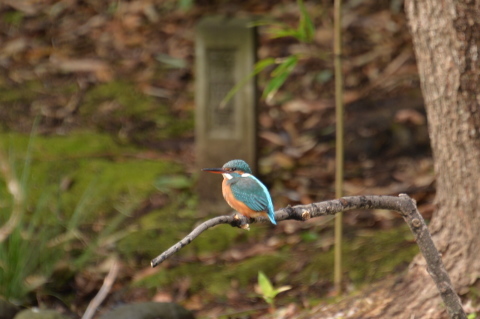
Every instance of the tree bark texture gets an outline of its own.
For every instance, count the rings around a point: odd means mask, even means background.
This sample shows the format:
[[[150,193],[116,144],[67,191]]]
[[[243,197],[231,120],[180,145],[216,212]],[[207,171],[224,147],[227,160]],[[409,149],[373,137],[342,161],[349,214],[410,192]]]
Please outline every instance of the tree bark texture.
[[[461,295],[466,294],[470,286],[480,279],[480,0],[406,0],[405,5],[410,29],[412,35],[429,125],[429,132],[435,165],[437,194],[436,198],[437,210],[433,217],[429,228],[456,290]],[[434,310],[441,309],[434,286],[427,278],[425,262],[421,256],[417,256],[411,265],[401,293],[408,299],[389,308],[389,317],[410,318],[411,314],[418,318],[439,318],[440,314]],[[410,314],[405,313],[405,304],[414,311]]]

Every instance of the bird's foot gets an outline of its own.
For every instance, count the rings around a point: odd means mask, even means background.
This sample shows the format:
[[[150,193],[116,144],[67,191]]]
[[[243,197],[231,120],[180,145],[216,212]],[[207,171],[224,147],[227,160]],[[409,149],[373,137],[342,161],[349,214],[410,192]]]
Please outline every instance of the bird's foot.
[[[250,230],[249,225],[249,219],[244,216],[236,213],[233,215],[234,223],[232,226],[241,228],[242,229],[246,230]]]
[[[239,225],[241,226],[239,227],[245,230],[249,230],[248,231],[250,230],[249,225],[247,222],[246,224]]]

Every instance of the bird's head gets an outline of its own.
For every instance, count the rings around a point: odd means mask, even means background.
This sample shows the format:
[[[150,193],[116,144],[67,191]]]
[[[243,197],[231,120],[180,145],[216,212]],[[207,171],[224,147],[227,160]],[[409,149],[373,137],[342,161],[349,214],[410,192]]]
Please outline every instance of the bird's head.
[[[228,162],[223,165],[222,168],[206,168],[201,170],[213,173],[222,174],[225,178],[230,179],[236,177],[240,177],[243,173],[252,174],[252,172],[249,166],[245,161],[237,159]]]

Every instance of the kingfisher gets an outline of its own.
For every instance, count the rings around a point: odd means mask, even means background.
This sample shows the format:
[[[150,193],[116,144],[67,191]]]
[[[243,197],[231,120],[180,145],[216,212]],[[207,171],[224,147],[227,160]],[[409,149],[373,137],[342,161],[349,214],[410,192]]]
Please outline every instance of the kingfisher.
[[[271,197],[265,185],[253,175],[249,165],[244,161],[239,159],[235,159],[224,164],[222,168],[205,168],[201,170],[212,173],[222,174],[224,178],[222,184],[222,190],[223,196],[227,203],[235,210],[242,215],[248,218],[255,218],[261,216],[267,216],[271,222],[276,225],[274,210]]]

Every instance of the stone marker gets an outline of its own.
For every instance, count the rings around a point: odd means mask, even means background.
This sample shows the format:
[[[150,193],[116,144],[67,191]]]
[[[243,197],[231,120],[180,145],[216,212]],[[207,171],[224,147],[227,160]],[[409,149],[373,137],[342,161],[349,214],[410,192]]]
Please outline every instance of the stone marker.
[[[256,57],[256,29],[247,26],[250,20],[216,16],[203,19],[197,26],[196,41],[196,100],[196,150],[197,168],[220,167],[230,159],[242,159],[248,162],[252,170],[256,171],[256,152],[257,122],[256,105],[257,101],[255,81],[253,79],[240,89],[234,97],[223,107],[219,104],[233,86],[247,77],[253,70]],[[200,198],[200,207],[201,212],[226,213],[231,211],[223,199],[221,193],[221,183],[222,177],[199,172],[198,191]]]

